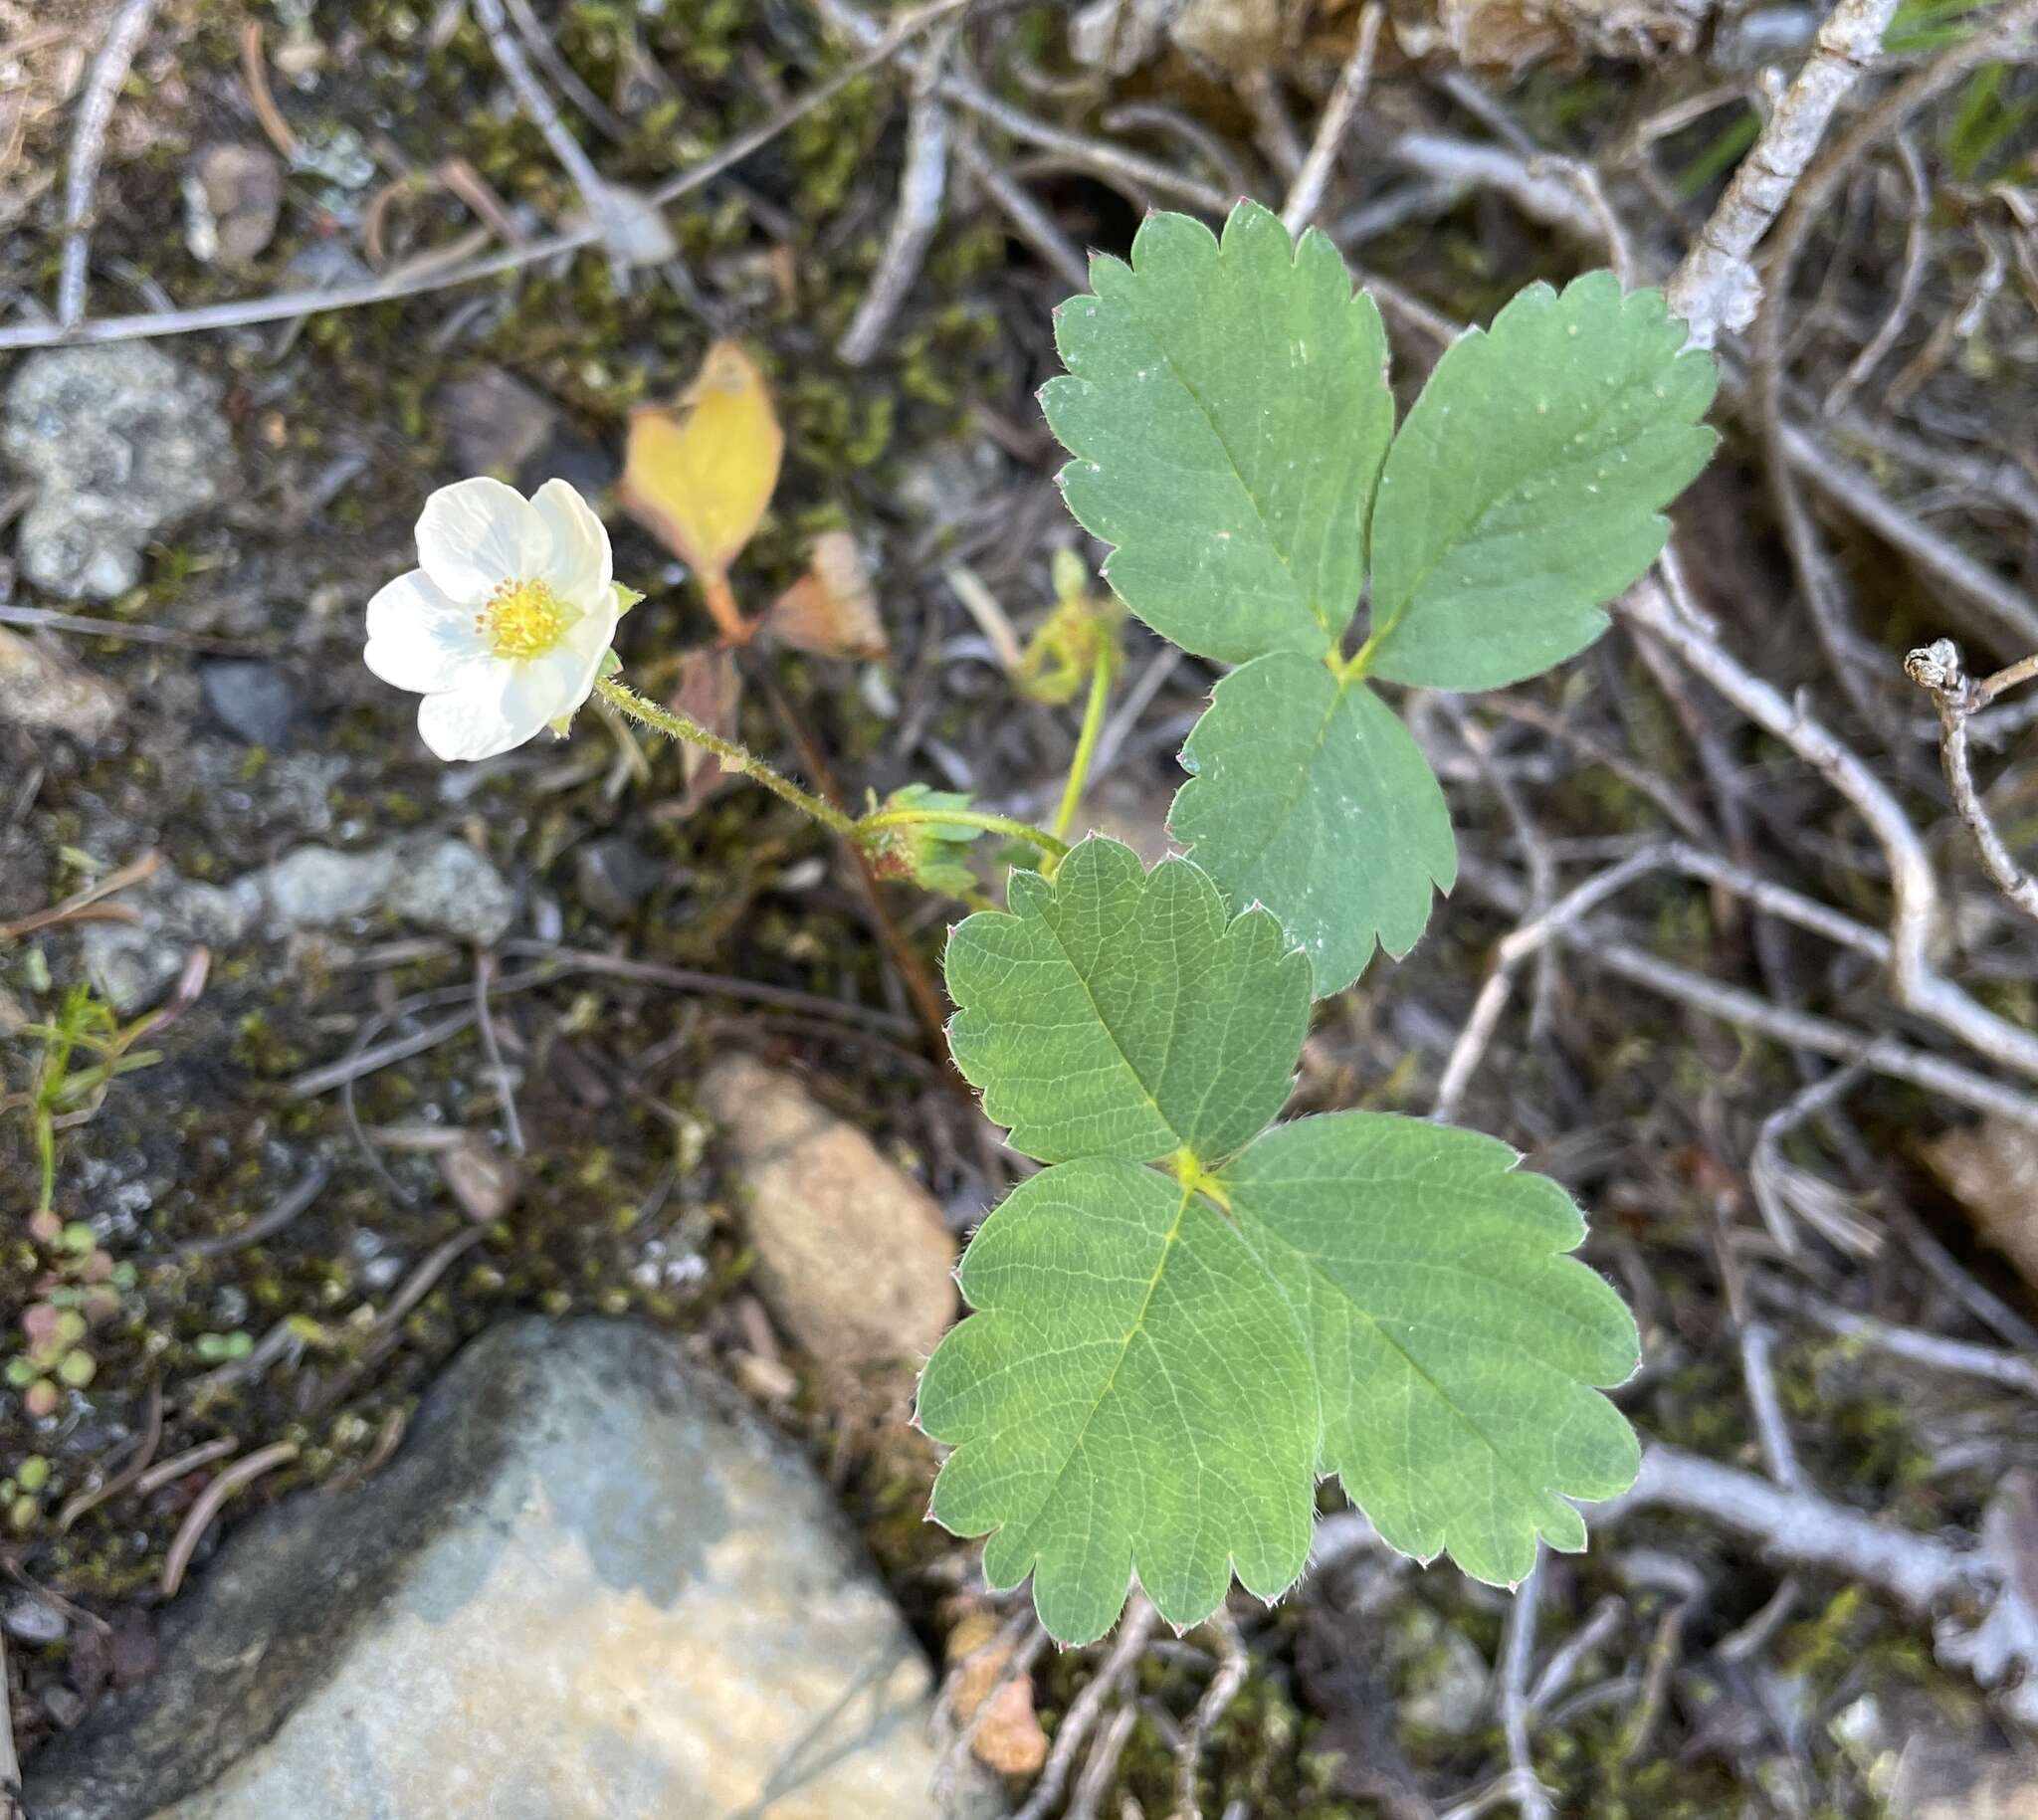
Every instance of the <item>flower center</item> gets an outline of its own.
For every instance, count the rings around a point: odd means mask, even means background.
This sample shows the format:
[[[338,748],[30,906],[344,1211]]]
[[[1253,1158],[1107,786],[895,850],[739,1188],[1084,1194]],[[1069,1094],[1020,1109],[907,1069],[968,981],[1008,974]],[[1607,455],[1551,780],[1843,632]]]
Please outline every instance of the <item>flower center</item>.
[[[561,642],[569,622],[569,611],[541,580],[505,581],[496,590],[476,620],[477,631],[488,641],[495,657],[511,660],[528,660],[548,653]]]

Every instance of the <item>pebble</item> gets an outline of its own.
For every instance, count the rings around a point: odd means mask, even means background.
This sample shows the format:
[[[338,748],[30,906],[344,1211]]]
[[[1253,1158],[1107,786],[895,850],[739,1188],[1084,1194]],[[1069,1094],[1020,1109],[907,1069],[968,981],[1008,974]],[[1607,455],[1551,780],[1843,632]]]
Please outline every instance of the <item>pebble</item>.
[[[0,1611],[0,1628],[8,1637],[25,1644],[44,1646],[62,1641],[69,1633],[69,1621],[61,1610],[32,1594],[23,1593],[8,1601]]]
[[[737,1212],[756,1255],[754,1282],[781,1326],[821,1367],[824,1388],[845,1406],[863,1403],[865,1390],[902,1395],[956,1314],[955,1240],[945,1231],[938,1206],[920,1185],[878,1151],[863,1132],[816,1103],[796,1077],[741,1055],[718,1062],[703,1083],[703,1103],[721,1127],[721,1142],[737,1184]]]
[[[200,686],[209,711],[224,729],[247,744],[270,748],[288,746],[298,716],[298,695],[293,681],[280,667],[262,660],[219,659],[199,665]]]
[[[464,473],[476,475],[517,471],[550,440],[558,426],[560,412],[548,398],[501,367],[487,367],[442,386],[434,396],[434,407],[446,429],[451,450]]]
[[[666,868],[626,836],[610,836],[585,843],[574,851],[575,892],[585,908],[603,920],[619,923],[629,921],[639,904],[663,876]]]
[[[0,627],[0,719],[39,731],[61,731],[85,740],[102,738],[115,726],[126,705],[122,693],[52,646]]]
[[[491,862],[460,840],[446,837],[407,855],[388,895],[388,908],[403,919],[483,946],[492,944],[506,934],[515,915],[515,894]]]
[[[143,546],[157,531],[219,501],[229,488],[235,468],[233,445],[213,378],[172,358],[152,341],[40,350],[26,357],[12,375],[0,424],[0,449],[36,485],[36,495],[21,521],[16,555],[23,580],[61,597],[110,600],[140,582]]]
[[[284,172],[280,160],[263,145],[224,142],[202,150],[184,186],[187,244],[195,259],[237,268],[249,264],[267,248],[277,231],[284,195]]]

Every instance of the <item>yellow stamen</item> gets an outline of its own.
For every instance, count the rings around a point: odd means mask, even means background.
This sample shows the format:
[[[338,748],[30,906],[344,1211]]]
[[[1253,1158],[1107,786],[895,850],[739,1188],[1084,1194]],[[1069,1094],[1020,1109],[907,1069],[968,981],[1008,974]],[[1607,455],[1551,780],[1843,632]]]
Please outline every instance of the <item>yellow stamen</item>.
[[[503,659],[523,660],[539,657],[554,649],[563,639],[571,617],[568,609],[541,580],[502,582],[476,620],[477,631],[489,641],[493,654]]]

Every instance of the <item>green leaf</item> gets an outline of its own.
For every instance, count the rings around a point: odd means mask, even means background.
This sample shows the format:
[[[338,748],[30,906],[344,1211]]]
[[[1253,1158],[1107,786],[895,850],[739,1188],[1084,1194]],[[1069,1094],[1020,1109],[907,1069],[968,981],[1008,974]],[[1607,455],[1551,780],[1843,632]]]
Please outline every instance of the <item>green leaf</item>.
[[[1093,294],[1070,300],[1057,314],[1057,344],[1069,374],[1048,381],[1041,399],[1053,431],[1076,458],[1059,477],[1071,512],[1092,533],[1117,546],[1105,573],[1124,603],[1162,636],[1201,656],[1236,663],[1283,648],[1318,656],[1335,647],[1354,613],[1361,583],[1365,515],[1392,429],[1393,403],[1385,381],[1386,339],[1375,304],[1353,289],[1335,247],[1314,231],[1295,248],[1278,218],[1256,203],[1240,202],[1219,240],[1182,214],[1151,214],[1134,237],[1130,264],[1100,256],[1091,263]]]
[[[1627,1489],[1638,1470],[1638,1446],[1623,1417],[1593,1387],[1623,1382],[1639,1359],[1635,1325],[1614,1292],[1584,1264],[1565,1256],[1584,1236],[1583,1220],[1556,1182],[1515,1169],[1516,1153],[1490,1137],[1393,1115],[1345,1112],[1301,1119],[1269,1131],[1223,1169],[1218,1179],[1239,1231],[1280,1284],[1309,1333],[1324,1413],[1323,1470],[1334,1471],[1392,1547],[1426,1558],[1447,1549],[1465,1572],[1495,1583],[1518,1582],[1532,1565],[1537,1535],[1559,1550],[1584,1547],[1585,1523],[1566,1498],[1601,1500]]]
[[[1131,1572],[1168,1621],[1187,1627],[1221,1603],[1233,1568],[1249,1590],[1271,1600],[1300,1575],[1311,1539],[1319,1420],[1312,1369],[1287,1303],[1236,1233],[1200,1198],[1151,1169],[1095,1157],[1056,1166],[1020,1185],[977,1233],[959,1275],[964,1296],[977,1311],[941,1340],[921,1377],[917,1418],[930,1437],[956,1445],[934,1487],[932,1515],[957,1534],[990,1534],[983,1565],[992,1587],[1013,1587],[1031,1573],[1040,1620],[1064,1643],[1094,1641],[1117,1619]]]
[[[1263,904],[1311,958],[1317,996],[1341,990],[1361,973],[1377,942],[1397,957],[1413,946],[1427,921],[1434,887],[1448,891],[1456,880],[1456,852],[1448,808],[1438,782],[1399,717],[1361,682],[1339,680],[1324,663],[1285,653],[1262,658],[1221,680],[1180,757],[1191,776],[1174,801],[1169,827],[1236,905]]]
[[[1229,1154],[1256,1133],[1286,1099],[1309,1015],[1310,967],[1263,910],[1230,918],[1220,892],[1199,867],[1174,859],[1146,874],[1135,854],[1118,842],[1093,836],[1069,852],[1052,886],[1036,873],[1016,872],[1009,883],[1010,910],[972,914],[953,929],[945,960],[948,990],[959,1008],[949,1034],[957,1068],[983,1092],[986,1113],[1009,1130],[1012,1146],[1047,1162],[1098,1155],[1144,1162],[1187,1148],[1206,1161]]]
[[[1472,330],[1446,350],[1386,457],[1372,518],[1372,629],[1360,663],[1368,673],[1395,682],[1459,691],[1494,688],[1531,676],[1589,645],[1608,622],[1599,607],[1639,576],[1663,546],[1669,525],[1658,511],[1696,476],[1714,447],[1714,433],[1697,422],[1713,398],[1716,370],[1709,354],[1683,350],[1687,333],[1654,291],[1624,295],[1610,272],[1576,279],[1560,296],[1541,284],[1522,292],[1500,312],[1488,334]]]

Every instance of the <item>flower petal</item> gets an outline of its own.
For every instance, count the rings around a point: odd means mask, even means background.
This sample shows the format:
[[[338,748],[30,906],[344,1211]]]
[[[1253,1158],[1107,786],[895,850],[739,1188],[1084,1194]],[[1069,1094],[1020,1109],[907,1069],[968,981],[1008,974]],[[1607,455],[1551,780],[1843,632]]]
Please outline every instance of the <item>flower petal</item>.
[[[560,647],[540,663],[555,663],[558,667],[551,685],[555,704],[546,718],[555,719],[572,714],[590,698],[612,645],[619,615],[612,604],[606,612],[590,611],[571,627]]]
[[[504,581],[538,576],[550,549],[550,534],[542,517],[513,488],[493,479],[476,477],[436,491],[427,501],[416,527],[419,555],[424,571],[447,594],[460,601],[480,603]]]
[[[530,505],[550,534],[550,554],[541,575],[559,597],[586,612],[605,607],[613,591],[613,556],[606,527],[581,496],[569,483],[556,478],[546,481],[531,498]]]
[[[487,658],[472,609],[453,600],[420,569],[407,572],[388,583],[370,599],[366,612],[367,641],[363,656],[367,668],[379,679],[398,688],[427,694],[452,688],[471,667]]]
[[[419,732],[424,741],[437,757],[450,761],[476,760],[504,753],[525,742],[544,722],[525,723],[511,698],[515,672],[510,666],[497,665],[476,674],[461,687],[428,696],[419,707]]]

